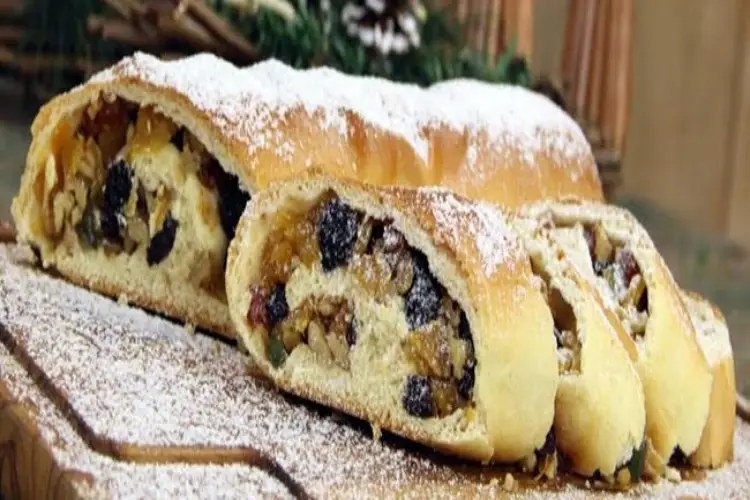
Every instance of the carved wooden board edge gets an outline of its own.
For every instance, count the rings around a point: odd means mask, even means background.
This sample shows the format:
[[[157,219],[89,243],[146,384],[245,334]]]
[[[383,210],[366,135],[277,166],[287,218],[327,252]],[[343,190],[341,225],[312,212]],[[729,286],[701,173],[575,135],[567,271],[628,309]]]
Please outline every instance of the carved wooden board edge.
[[[85,482],[91,484],[94,479],[87,474],[61,468],[55,459],[49,445],[41,434],[33,416],[34,410],[15,399],[4,382],[0,379],[0,491],[8,498],[44,498],[75,499],[79,498],[75,488],[76,483]]]

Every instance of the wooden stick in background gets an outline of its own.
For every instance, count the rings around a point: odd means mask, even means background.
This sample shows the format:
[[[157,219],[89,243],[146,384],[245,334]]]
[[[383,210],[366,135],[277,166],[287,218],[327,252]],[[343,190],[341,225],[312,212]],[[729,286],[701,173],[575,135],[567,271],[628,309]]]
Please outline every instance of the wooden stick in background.
[[[617,20],[617,30],[613,34],[617,55],[613,62],[615,69],[613,80],[615,99],[614,107],[615,109],[612,121],[613,146],[615,150],[622,152],[625,147],[627,130],[629,122],[631,91],[632,80],[631,75],[632,71],[633,31],[633,0],[620,0],[615,2],[616,10],[613,14],[613,18]]]
[[[154,49],[159,47],[163,44],[164,40],[139,30],[133,23],[127,21],[92,15],[87,20],[87,30],[90,34],[106,39],[114,40],[134,47]]]
[[[221,41],[249,62],[257,59],[257,54],[253,46],[241,35],[227,21],[222,18],[212,9],[199,0],[180,0],[185,6],[185,12],[189,14],[210,34]]]
[[[489,20],[487,35],[487,49],[490,60],[494,63],[496,60],[502,45],[502,38],[504,35],[504,30],[502,14],[503,0],[491,0],[488,14]],[[506,5],[508,0],[505,1]]]
[[[517,45],[517,51],[528,60],[531,60],[533,52],[534,26],[534,0],[515,0],[516,4],[515,10]]]
[[[576,117],[580,117],[585,116],[585,106],[588,89],[588,75],[590,71],[593,40],[593,34],[598,0],[585,0],[584,5],[584,20],[582,28],[582,37],[579,56],[579,64],[577,68],[575,80],[575,90],[572,97],[573,111]]]
[[[605,81],[605,71],[610,29],[610,9],[612,0],[599,0],[599,4],[594,25],[591,65],[591,70],[589,74],[588,89],[585,105],[586,111],[583,116],[589,128],[595,128],[596,134],[588,133],[592,142],[601,143],[601,133],[599,129],[601,121],[601,98]],[[592,147],[598,147],[602,144],[592,144]]]

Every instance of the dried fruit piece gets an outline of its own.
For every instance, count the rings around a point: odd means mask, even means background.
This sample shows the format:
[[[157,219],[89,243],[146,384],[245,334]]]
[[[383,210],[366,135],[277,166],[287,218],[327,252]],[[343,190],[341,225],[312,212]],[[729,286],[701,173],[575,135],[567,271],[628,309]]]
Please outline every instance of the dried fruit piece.
[[[442,323],[436,322],[421,330],[413,331],[408,335],[404,343],[404,351],[415,367],[418,374],[443,378],[451,377],[451,353],[448,341],[449,337],[446,332],[441,331]]]
[[[596,262],[605,263],[610,262],[612,259],[614,251],[614,247],[611,242],[606,232],[601,224],[594,225],[594,258]]]
[[[254,285],[250,290],[251,300],[247,315],[247,318],[251,326],[265,326],[267,323],[266,307],[267,297],[267,293],[266,289],[258,285]]]
[[[619,248],[616,254],[615,261],[622,271],[625,285],[628,285],[635,275],[640,274],[640,270],[637,262],[632,252],[629,248]]]
[[[147,249],[147,261],[149,266],[158,264],[166,258],[172,250],[175,240],[176,234],[179,224],[172,216],[171,213],[168,213],[160,231],[153,236]]]
[[[269,327],[272,328],[279,322],[287,317],[289,313],[289,308],[286,300],[285,285],[283,284],[277,284],[270,295],[266,304],[266,316]]]
[[[348,358],[349,348],[344,337],[330,332],[326,336],[326,341],[336,363],[344,369],[349,369],[349,360]]]
[[[353,321],[349,323],[347,328],[346,335],[347,344],[351,347],[356,344],[357,340],[357,331]]]
[[[123,159],[118,159],[108,167],[104,190],[104,204],[109,211],[116,213],[120,212],[131,194],[133,172]]]
[[[471,334],[468,319],[464,311],[462,309],[460,316],[459,326],[458,330],[458,334],[459,338],[466,340],[471,340]]]
[[[412,415],[423,418],[435,415],[435,407],[432,395],[432,390],[429,381],[426,377],[418,375],[409,375],[406,380],[402,398],[402,404],[405,410]]]
[[[424,325],[437,318],[439,313],[442,291],[440,286],[430,272],[426,256],[420,252],[412,251],[413,272],[414,276],[412,286],[407,293],[405,299],[405,310],[407,322],[412,330]]]
[[[93,207],[93,203],[88,203],[85,207],[81,220],[79,222],[75,227],[75,229],[80,241],[84,242],[89,248],[98,248],[100,241],[97,226],[96,216]]]
[[[458,394],[456,385],[453,381],[439,380],[433,379],[430,380],[436,414],[439,417],[443,417],[451,414],[456,410],[458,403]]]
[[[269,343],[268,354],[269,352],[269,360],[274,367],[277,368],[282,365],[285,360],[287,356],[284,346],[282,342],[279,338],[275,337],[271,337]]]
[[[393,281],[394,289],[398,295],[403,295],[408,292],[412,285],[414,277],[413,265],[410,256],[405,251],[402,256],[398,261],[396,265]]]
[[[473,359],[469,359],[463,366],[463,374],[458,383],[458,390],[460,395],[467,401],[471,399],[472,394],[475,381],[475,362]]]
[[[318,241],[321,252],[321,261],[324,271],[330,271],[348,262],[352,255],[357,236],[359,221],[358,213],[339,199],[334,199],[324,204],[318,223]]]

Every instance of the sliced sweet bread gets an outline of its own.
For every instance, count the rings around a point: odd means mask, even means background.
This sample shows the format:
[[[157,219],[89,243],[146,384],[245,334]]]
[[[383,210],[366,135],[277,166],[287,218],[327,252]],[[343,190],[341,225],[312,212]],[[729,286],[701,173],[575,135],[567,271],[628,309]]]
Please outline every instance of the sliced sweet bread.
[[[378,188],[350,181],[334,180],[315,173],[304,179],[275,184],[257,195],[248,206],[230,246],[226,280],[230,312],[238,333],[262,372],[283,390],[332,407],[370,422],[376,428],[381,428],[450,454],[478,461],[516,462],[544,448],[553,419],[558,373],[552,317],[543,295],[535,286],[528,258],[496,207],[474,203],[441,189]]]
[[[563,249],[565,256],[576,269],[598,292],[605,306],[622,324],[637,346],[636,365],[643,385],[646,405],[647,435],[661,464],[651,465],[661,471],[675,453],[689,455],[697,449],[709,412],[709,400],[712,380],[710,367],[700,347],[695,329],[671,273],[645,230],[629,212],[616,206],[593,203],[560,202],[530,205],[521,210],[516,224],[530,231],[537,227],[547,228],[552,239]]]
[[[720,310],[709,300],[694,292],[682,291],[682,297],[698,335],[698,341],[711,368],[713,376],[709,415],[698,448],[690,455],[689,460],[692,465],[703,467],[718,467],[733,459],[734,451],[734,441],[736,397],[735,375],[732,346],[728,327]]]
[[[626,484],[640,479],[645,465],[645,406],[643,388],[634,364],[637,359],[636,344],[626,333],[621,323],[607,313],[598,295],[564,256],[564,252],[552,238],[548,229],[538,228],[532,231],[520,233],[532,263],[532,270],[543,293],[547,298],[554,321],[554,335],[556,339],[560,380],[556,397],[554,427],[557,449],[571,471],[586,476],[600,475]]]
[[[552,196],[572,196],[600,200],[602,192],[590,147],[576,122],[545,98],[518,87],[464,81],[442,84],[433,90],[371,78],[350,76],[328,68],[298,70],[271,59],[244,69],[206,53],[167,63],[138,52],[43,106],[32,124],[32,140],[19,193],[11,208],[20,240],[38,249],[43,266],[53,267],[70,280],[111,296],[125,296],[129,302],[220,333],[233,334],[225,299],[223,278],[226,250],[239,215],[251,194],[277,179],[297,176],[313,165],[322,165],[333,175],[384,184],[448,186],[471,197],[511,205]],[[445,100],[459,87],[485,97],[447,106]],[[492,103],[491,112],[480,105],[482,100]]]

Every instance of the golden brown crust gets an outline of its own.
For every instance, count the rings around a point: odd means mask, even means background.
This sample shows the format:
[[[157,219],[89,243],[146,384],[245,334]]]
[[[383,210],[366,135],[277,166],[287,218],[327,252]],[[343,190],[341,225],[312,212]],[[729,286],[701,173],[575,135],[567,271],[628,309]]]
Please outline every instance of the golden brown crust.
[[[238,226],[237,235],[230,246],[227,270],[227,291],[232,319],[238,333],[262,369],[283,389],[335,407],[414,440],[453,454],[476,460],[514,461],[523,458],[542,445],[552,423],[557,371],[551,317],[543,297],[532,285],[530,266],[513,235],[505,228],[501,212],[490,206],[482,208],[448,192],[431,189],[380,188],[350,181],[334,181],[315,171],[301,180],[278,183],[261,192],[249,205]],[[270,220],[279,209],[291,200],[314,200],[327,189],[333,189],[346,203],[373,216],[391,218],[409,243],[426,254],[432,271],[469,317],[477,359],[476,383],[474,393],[478,416],[467,420],[463,430],[450,422],[461,410],[444,419],[421,419],[408,415],[390,393],[351,396],[358,386],[346,371],[325,368],[304,353],[291,358],[278,370],[271,367],[259,336],[246,322],[249,287],[259,276],[258,261]],[[492,224],[496,233],[475,234],[485,223]]]
[[[711,366],[713,380],[712,385],[709,415],[698,448],[688,459],[693,466],[716,468],[733,459],[734,445],[736,386],[734,364],[728,329],[723,315],[716,305],[699,294],[691,291],[681,291],[696,328],[698,335],[704,335],[701,345]],[[707,329],[714,330],[701,332],[701,324],[708,321]]]
[[[448,113],[446,103],[414,87],[347,77],[328,70],[297,71],[272,61],[241,70],[206,53],[175,62],[163,62],[139,53],[94,76],[89,82],[57,97],[41,108],[32,125],[32,140],[20,191],[12,206],[20,240],[40,247],[47,264],[54,265],[39,220],[39,203],[34,192],[34,181],[44,167],[50,145],[61,122],[101,96],[117,96],[143,106],[152,106],[180,125],[187,127],[226,170],[240,176],[243,187],[252,193],[283,177],[294,178],[314,165],[334,175],[366,181],[374,184],[443,185],[468,196],[513,206],[538,199],[564,197],[601,200],[603,196],[593,156],[578,125],[545,98],[517,89],[461,81],[474,92],[487,96],[483,106],[467,104]],[[96,277],[89,271],[86,259],[71,259],[63,271],[80,283],[91,282],[95,290],[112,295],[128,294],[137,304],[183,320],[199,321],[198,325],[227,333],[227,310],[193,312],[211,298],[196,287],[190,291],[194,299],[175,299],[178,283],[164,294],[148,291],[149,283],[128,283],[99,269]],[[443,84],[440,91],[445,98],[451,97],[452,84]],[[381,96],[379,106],[363,104]],[[516,105],[527,112],[520,117]],[[342,91],[351,87],[361,94]]]
[[[627,243],[642,273],[648,294],[648,317],[643,341],[637,342],[638,356],[636,364],[643,384],[646,402],[647,434],[659,455],[666,462],[677,446],[688,455],[697,449],[702,431],[708,416],[711,385],[711,371],[698,343],[697,336],[670,272],[645,230],[629,212],[618,207],[594,203],[577,202],[571,203],[542,203],[525,207],[520,211],[519,224],[530,225],[550,223],[556,226],[572,226],[578,223],[601,224],[610,238]],[[600,282],[594,277],[589,258],[588,269],[581,273],[595,285]],[[567,258],[575,259],[573,248],[568,248]],[[614,307],[610,300],[603,301],[607,307]],[[576,261],[577,269],[583,267]]]
[[[520,233],[537,273],[545,283],[545,288],[550,294],[550,307],[560,329],[573,331],[580,344],[580,353],[564,349],[559,356],[573,356],[573,367],[569,372],[563,371],[556,395],[555,432],[558,448],[567,459],[572,471],[585,476],[592,476],[597,471],[605,476],[611,476],[632,457],[633,452],[641,446],[645,435],[645,404],[642,386],[629,351],[635,351],[635,344],[624,331],[621,323],[608,314],[598,294],[568,261],[559,257],[564,250],[551,239],[547,230]]]

